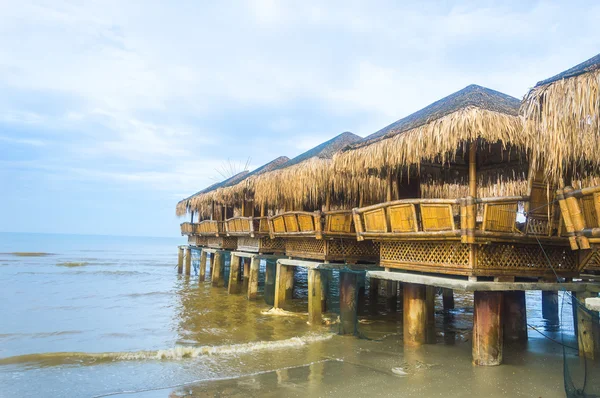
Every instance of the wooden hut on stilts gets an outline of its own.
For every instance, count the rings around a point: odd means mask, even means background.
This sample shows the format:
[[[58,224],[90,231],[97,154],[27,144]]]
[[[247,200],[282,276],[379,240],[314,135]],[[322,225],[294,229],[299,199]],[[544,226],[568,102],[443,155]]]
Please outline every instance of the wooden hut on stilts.
[[[565,217],[561,234],[569,237],[571,248],[578,251],[580,266],[590,272],[600,272],[600,170],[600,54],[580,64],[546,80],[541,81],[525,96],[521,109],[525,122],[525,135],[531,140],[532,162],[536,170],[540,170],[546,183],[552,187],[552,196],[556,191],[556,198]]]

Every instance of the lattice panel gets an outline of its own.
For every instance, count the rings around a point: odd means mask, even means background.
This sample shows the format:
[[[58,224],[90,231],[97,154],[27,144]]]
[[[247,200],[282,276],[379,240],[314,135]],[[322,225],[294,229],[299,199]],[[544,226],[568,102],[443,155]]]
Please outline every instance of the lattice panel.
[[[345,239],[336,239],[327,241],[327,256],[342,259],[346,258],[359,259],[363,258],[366,260],[372,260],[379,257],[379,243],[371,241],[360,241]]]
[[[589,260],[585,266],[584,271],[591,271],[600,272],[600,252],[596,251],[594,251],[594,252]]]
[[[207,246],[211,248],[222,249],[237,249],[237,237],[207,237]]]
[[[272,239],[268,237],[261,237],[260,240],[260,250],[263,252],[285,252],[285,240],[280,238]]]
[[[381,261],[387,260],[396,262],[426,265],[461,267],[469,268],[469,250],[468,245],[457,242],[432,242],[410,241],[399,241],[397,242],[381,242]]]
[[[549,235],[550,231],[549,230],[549,223],[547,219],[537,219],[530,216],[527,220],[527,234],[536,235]]]
[[[529,274],[533,276],[537,275],[536,271],[548,271],[551,269],[547,259],[549,259],[552,266],[556,271],[576,271],[577,267],[576,252],[571,251],[569,247],[546,246],[542,249],[539,245],[500,244],[496,243],[488,245],[480,245],[477,251],[477,269],[492,269],[518,271],[524,271],[517,274]]]
[[[304,256],[311,258],[316,255],[323,256],[325,255],[325,240],[317,240],[313,238],[301,238],[299,239],[287,239],[285,243],[286,253],[295,255]]]

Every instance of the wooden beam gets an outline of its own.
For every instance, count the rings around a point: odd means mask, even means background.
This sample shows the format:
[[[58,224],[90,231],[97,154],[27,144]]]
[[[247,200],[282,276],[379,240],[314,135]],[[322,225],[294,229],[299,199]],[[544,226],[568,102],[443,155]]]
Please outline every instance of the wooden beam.
[[[585,300],[593,295],[587,292],[577,293],[577,296],[572,300],[577,300],[576,308],[577,318],[577,329],[578,337],[579,355],[589,359],[593,359],[600,354],[600,327],[598,327],[598,312],[590,311],[585,308]]]

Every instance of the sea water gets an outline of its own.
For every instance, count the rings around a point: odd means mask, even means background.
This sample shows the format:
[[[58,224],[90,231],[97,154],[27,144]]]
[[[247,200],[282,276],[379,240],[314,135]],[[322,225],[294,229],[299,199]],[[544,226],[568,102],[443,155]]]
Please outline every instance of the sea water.
[[[66,397],[295,396],[448,396],[564,396],[562,359],[563,346],[542,336],[534,328],[556,340],[573,334],[570,305],[562,305],[560,325],[541,319],[540,292],[527,293],[529,340],[527,346],[505,347],[504,365],[497,367],[474,367],[471,362],[472,295],[455,293],[456,309],[443,314],[439,296],[436,304],[437,344],[404,350],[402,343],[402,312],[392,312],[384,300],[360,315],[359,337],[337,335],[336,312],[326,314],[327,324],[317,327],[307,325],[306,273],[298,272],[291,312],[272,311],[260,295],[257,301],[248,301],[244,294],[228,296],[226,289],[212,287],[209,280],[200,283],[196,274],[189,277],[177,275],[177,245],[184,243],[184,238],[162,238],[0,233],[0,397]]]

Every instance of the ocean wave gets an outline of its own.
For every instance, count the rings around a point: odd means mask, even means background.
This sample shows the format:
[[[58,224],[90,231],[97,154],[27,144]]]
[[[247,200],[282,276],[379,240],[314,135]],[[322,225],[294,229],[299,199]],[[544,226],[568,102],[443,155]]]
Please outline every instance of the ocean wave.
[[[58,331],[50,332],[28,333],[12,333],[0,334],[0,339],[15,339],[24,337],[31,338],[43,338],[59,336],[80,334],[84,331],[72,330],[74,331]]]
[[[165,291],[151,291],[153,292],[132,293],[128,293],[119,295],[119,297],[127,297],[134,298],[150,296],[163,296],[165,295],[170,296],[174,294],[173,292]]]
[[[271,341],[265,341],[217,346],[178,346],[168,349],[148,351],[91,353],[81,352],[58,352],[29,354],[4,358],[0,359],[0,365],[35,364],[42,366],[53,366],[69,364],[90,365],[96,363],[120,361],[163,360],[179,360],[190,359],[207,356],[246,354],[259,351],[264,351],[299,348],[308,344],[324,341],[332,338],[334,334],[307,334],[307,335],[283,340]]]

